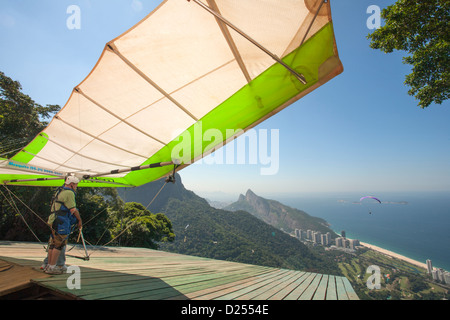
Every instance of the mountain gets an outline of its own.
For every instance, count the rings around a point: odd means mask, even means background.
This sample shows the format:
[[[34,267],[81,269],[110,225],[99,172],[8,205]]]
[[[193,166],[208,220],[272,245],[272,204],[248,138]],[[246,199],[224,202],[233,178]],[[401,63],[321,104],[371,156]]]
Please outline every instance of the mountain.
[[[247,211],[259,219],[275,227],[288,233],[293,233],[296,229],[320,231],[322,233],[330,232],[333,238],[336,234],[329,228],[329,224],[324,220],[320,218],[311,216],[304,211],[292,208],[274,200],[269,200],[256,195],[256,194],[249,189],[245,196],[241,194],[238,199],[238,201],[223,208],[225,210],[233,211],[242,210]]]
[[[148,208],[151,212],[156,213],[162,212],[171,220],[176,238],[174,242],[161,244],[160,248],[165,251],[216,259],[234,261],[243,263],[332,274],[339,274],[340,272],[334,261],[330,261],[314,252],[301,242],[287,234],[255,217],[249,213],[241,210],[233,212],[214,208],[204,199],[198,196],[193,192],[185,189],[181,181],[181,177],[177,175],[175,184],[169,183],[160,191],[164,183],[163,179],[134,189],[118,189],[120,195],[126,202],[140,202],[146,207],[160,190],[159,195]]]

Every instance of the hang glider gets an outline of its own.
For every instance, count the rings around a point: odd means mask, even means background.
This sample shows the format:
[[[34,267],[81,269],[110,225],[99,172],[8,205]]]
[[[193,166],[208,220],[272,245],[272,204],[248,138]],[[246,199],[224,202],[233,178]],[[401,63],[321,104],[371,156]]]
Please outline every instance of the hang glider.
[[[11,185],[46,186],[60,186],[68,173],[82,176],[80,187],[99,186],[103,187],[138,186],[169,175],[174,169],[174,163],[181,162],[180,169],[200,159],[283,109],[344,71],[336,47],[329,0],[166,0],[135,26],[107,44],[96,65],[87,77],[75,88],[66,104],[46,128],[32,142],[10,159],[0,159],[0,183]],[[203,133],[210,129],[221,130],[223,141],[202,141]],[[178,152],[181,141],[191,149]]]

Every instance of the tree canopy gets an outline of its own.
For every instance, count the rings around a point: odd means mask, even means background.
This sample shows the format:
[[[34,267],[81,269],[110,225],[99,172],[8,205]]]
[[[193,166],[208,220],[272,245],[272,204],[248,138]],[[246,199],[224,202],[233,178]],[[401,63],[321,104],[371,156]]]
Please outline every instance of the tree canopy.
[[[110,217],[113,223],[113,227],[110,229],[113,237],[117,237],[120,236],[121,245],[126,246],[145,247],[147,248],[158,249],[158,242],[166,242],[173,241],[175,237],[172,228],[172,223],[163,213],[153,214],[145,208],[142,204],[133,202],[126,203],[116,211],[111,212]]]
[[[433,103],[440,104],[449,98],[450,94],[450,17],[450,2],[446,0],[398,0],[396,3],[382,10],[381,16],[386,24],[367,36],[371,40],[370,47],[388,53],[398,50],[406,51],[409,55],[403,58],[403,62],[412,66],[412,73],[406,76],[405,83],[410,87],[409,94],[415,97],[419,101],[418,105],[423,109]]]
[[[26,145],[33,138],[48,124],[47,121],[60,109],[60,105],[46,105],[45,107],[38,104],[31,98],[22,92],[22,87],[19,82],[13,80],[0,71],[0,153],[13,151],[18,147]]]

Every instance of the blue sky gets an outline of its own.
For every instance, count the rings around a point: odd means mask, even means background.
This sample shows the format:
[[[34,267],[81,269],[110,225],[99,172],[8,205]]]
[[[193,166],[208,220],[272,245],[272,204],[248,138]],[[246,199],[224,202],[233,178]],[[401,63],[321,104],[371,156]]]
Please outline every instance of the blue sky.
[[[257,194],[325,192],[358,192],[362,194],[399,191],[450,191],[450,108],[448,100],[441,105],[432,105],[424,110],[418,107],[415,99],[407,94],[408,88],[404,86],[404,78],[410,71],[410,66],[402,64],[402,52],[387,54],[369,48],[367,20],[371,16],[365,12],[371,4],[384,8],[394,0],[335,0],[331,2],[337,46],[345,69],[342,74],[255,128],[258,133],[263,129],[279,131],[278,171],[272,175],[261,175],[262,164],[194,164],[180,172],[185,186],[201,195],[212,196],[211,192],[223,192],[234,197],[250,188]],[[0,70],[22,84],[24,92],[41,104],[65,104],[73,88],[83,80],[95,65],[106,43],[127,30],[143,18],[158,5],[161,1],[105,0],[1,0],[0,5]],[[70,15],[65,12],[70,5],[77,5],[80,9],[81,25],[79,30],[69,30],[65,24]]]

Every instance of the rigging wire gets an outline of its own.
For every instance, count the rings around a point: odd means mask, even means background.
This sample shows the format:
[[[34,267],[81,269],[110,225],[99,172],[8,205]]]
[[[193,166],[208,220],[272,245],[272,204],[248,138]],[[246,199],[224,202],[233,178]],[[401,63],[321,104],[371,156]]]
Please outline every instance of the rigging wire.
[[[40,244],[44,244],[43,243],[35,233],[25,219],[18,208],[10,193],[11,201],[8,198],[0,188],[0,192],[7,201],[13,210],[14,211],[19,215],[27,227]],[[7,186],[4,186],[6,190],[7,189],[9,191],[6,187]],[[44,247],[45,249],[45,246]]]
[[[9,189],[8,189],[6,185],[3,185],[3,187],[7,190],[9,194],[13,196],[17,199],[32,213],[41,221],[48,227],[52,230],[54,229],[41,217],[32,209],[26,204],[16,195]]]
[[[166,181],[161,188],[153,198],[150,202],[140,214],[131,221],[131,223],[116,236],[108,242],[102,246],[106,246],[111,243],[119,237],[127,230],[137,222],[137,218],[141,217],[142,215],[154,201],[158,196],[167,184],[168,182]]]
[[[7,155],[23,149],[29,142],[29,138],[18,138],[14,139],[3,139],[0,143],[0,153],[1,151],[0,157],[2,157],[5,155]]]
[[[27,137],[23,137],[21,138],[17,138],[13,139],[7,138],[3,139],[0,143],[0,148],[2,148],[6,146],[20,145],[28,143],[30,139]]]
[[[24,149],[21,147],[13,150],[7,151],[3,153],[0,154],[0,157],[4,157],[2,156],[18,151]]]
[[[17,199],[32,213],[37,217],[48,227],[52,230],[54,229],[33,210],[26,204],[5,185],[3,186],[8,192],[11,198],[11,201],[7,198],[5,194],[0,190],[1,193],[9,203],[12,208],[18,213],[28,228],[33,234],[38,241],[42,244],[43,243],[37,236],[26,221],[22,214],[20,212],[15,203],[13,196]],[[148,203],[144,210],[128,224],[128,226],[112,239],[102,246],[106,246],[113,242],[125,233],[125,231],[132,227],[137,221],[145,212],[156,199],[162,191],[167,184],[167,183],[173,181],[169,179],[164,182],[164,183],[160,189],[155,195],[152,200]],[[93,251],[100,250],[95,248],[109,229],[109,228],[112,223],[112,222],[105,228],[105,230],[94,247],[90,242],[83,238],[83,240],[93,247],[91,254],[86,254],[86,257],[80,258],[81,257],[71,256],[80,259],[88,260],[90,256],[95,252]],[[105,208],[93,217],[83,224],[84,226],[106,210],[108,208]],[[66,251],[68,252],[72,250],[76,245],[75,243],[74,246]],[[81,236],[81,230],[79,230]],[[81,237],[79,235],[78,239]],[[11,204],[14,203],[14,206]]]

